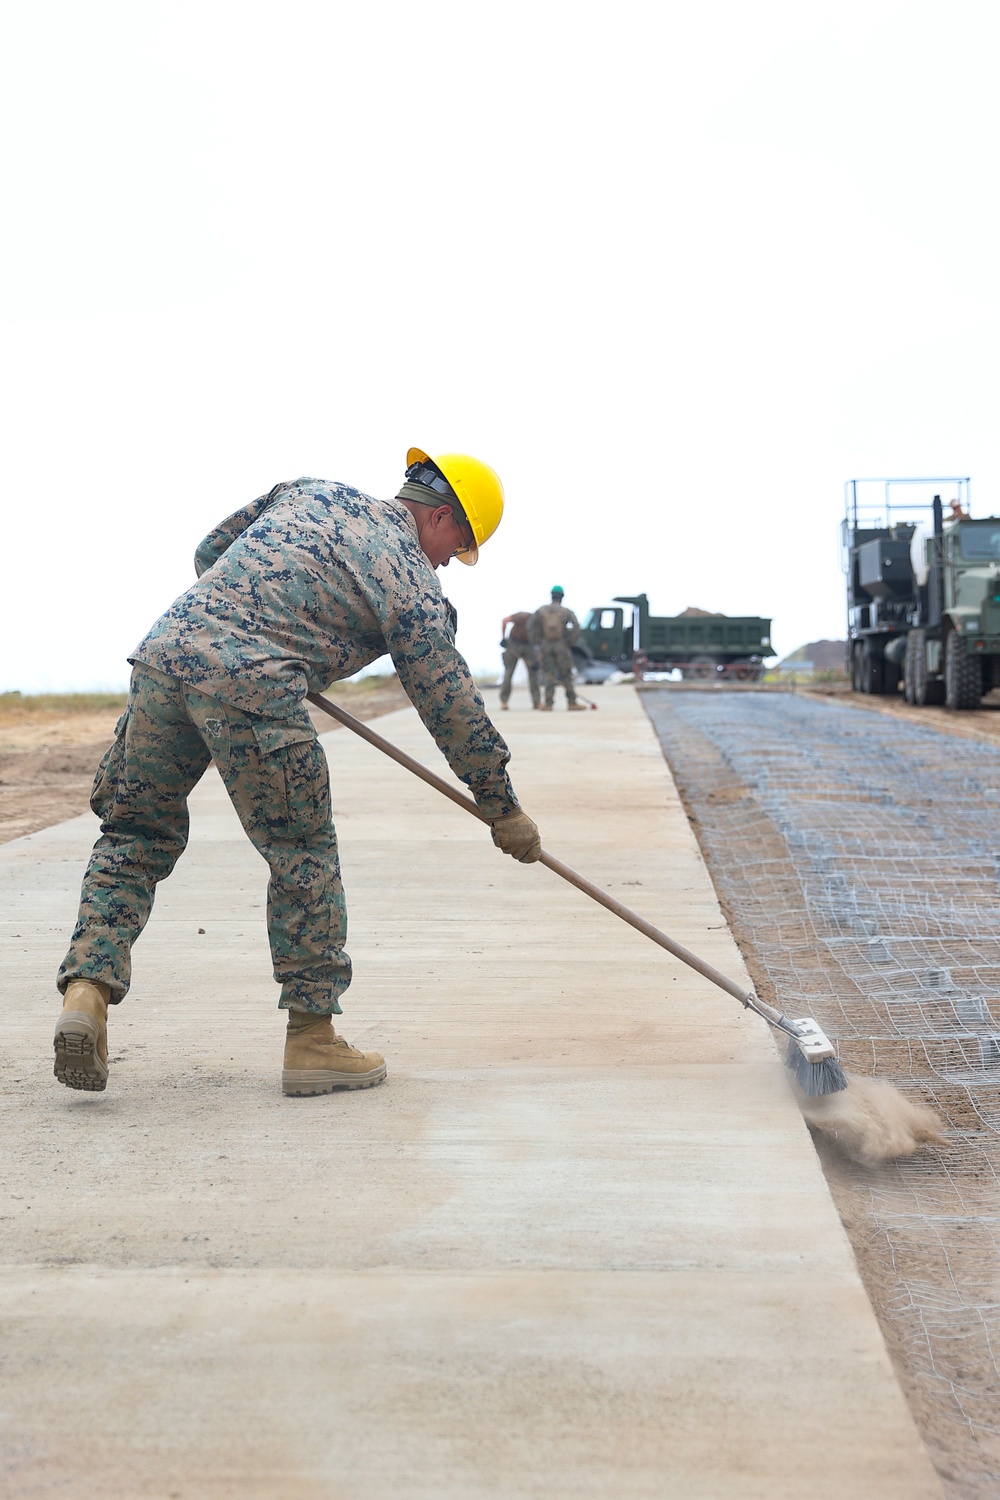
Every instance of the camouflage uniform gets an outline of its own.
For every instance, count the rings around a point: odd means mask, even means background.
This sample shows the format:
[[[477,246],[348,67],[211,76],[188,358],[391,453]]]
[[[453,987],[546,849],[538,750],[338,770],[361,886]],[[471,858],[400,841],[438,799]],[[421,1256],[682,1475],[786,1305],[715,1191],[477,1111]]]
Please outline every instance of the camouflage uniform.
[[[195,556],[199,579],[162,616],[129,658],[135,667],[128,705],[95,780],[91,803],[102,827],[84,878],[78,922],[57,980],[61,992],[77,977],[104,982],[119,1002],[130,987],[130,949],[149,916],[156,884],[170,873],[188,838],[187,796],[213,760],[249,837],[271,867],[267,916],[275,978],[282,986],[279,1007],[340,1014],[338,999],[350,982],[351,962],[344,952],[346,913],[331,813],[327,762],[303,700],[306,693],[348,677],[389,650],[400,680],[450,765],[491,819],[519,809],[506,770],[510,752],[491,722],[454,641],[454,614],[418,541],[414,519],[399,501],[378,501],[344,485],[305,478],[277,487],[231,517],[201,543]]]
[[[527,669],[532,705],[537,708],[540,702],[538,648],[531,640],[528,628],[532,617],[529,612],[518,612],[511,617],[512,623],[511,630],[502,642],[503,654],[504,676],[499,695],[501,704],[507,704],[511,694],[513,676],[518,662],[524,660]]]
[[[572,680],[573,662],[570,647],[580,634],[580,625],[574,612],[566,607],[555,602],[541,606],[531,619],[531,638],[541,646],[541,666],[545,687],[545,703],[550,706],[554,704],[556,685],[560,684],[565,688],[568,704],[576,703],[576,695]]]

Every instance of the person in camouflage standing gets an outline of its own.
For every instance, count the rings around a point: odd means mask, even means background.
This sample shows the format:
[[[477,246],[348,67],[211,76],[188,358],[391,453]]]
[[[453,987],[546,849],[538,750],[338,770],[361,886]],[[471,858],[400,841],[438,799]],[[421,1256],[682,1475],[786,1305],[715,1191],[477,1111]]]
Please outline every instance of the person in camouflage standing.
[[[572,680],[573,664],[570,647],[580,634],[580,626],[575,613],[563,605],[564,591],[561,586],[557,585],[551,589],[551,603],[540,607],[532,617],[530,625],[531,639],[540,647],[542,673],[545,686],[544,710],[553,710],[557,683],[565,688],[568,710],[573,711],[585,711],[585,706],[578,702]]]
[[[129,658],[134,667],[127,708],[97,772],[90,802],[102,825],[84,877],[77,924],[56,982],[65,1004],[55,1030],[55,1076],[69,1087],[100,1092],[107,1086],[107,1006],[121,1002],[130,988],[130,950],[150,915],[156,885],[170,874],[188,839],[187,795],[214,762],[249,838],[270,866],[266,920],[280,1008],[288,1012],[282,1084],[285,1094],[308,1095],[373,1085],[386,1076],[383,1057],[357,1050],[335,1033],[331,1020],[352,977],[345,946],[346,918],[326,759],[304,702],[306,694],[348,677],[389,651],[404,689],[451,766],[489,818],[496,847],[524,863],[539,859],[541,847],[536,825],[520,808],[506,770],[509,754],[455,645],[455,617],[435,571],[453,557],[471,565],[502,516],[503,490],[494,470],[465,454],[429,455],[411,448],[403,486],[394,500],[379,501],[346,485],[307,478],[279,484],[222,523],[196,550],[197,580],[160,618]]]
[[[531,612],[516,612],[503,619],[501,645],[503,653],[504,676],[499,695],[501,709],[507,710],[511,693],[513,676],[519,661],[524,660],[528,674],[529,688],[533,709],[540,709],[539,669],[539,649],[532,641],[529,632],[529,624],[532,618]]]

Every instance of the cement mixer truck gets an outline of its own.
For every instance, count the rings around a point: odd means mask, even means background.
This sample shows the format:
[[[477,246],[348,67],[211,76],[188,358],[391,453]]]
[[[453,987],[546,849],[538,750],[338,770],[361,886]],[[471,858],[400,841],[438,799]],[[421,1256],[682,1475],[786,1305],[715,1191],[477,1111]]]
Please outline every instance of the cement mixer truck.
[[[907,702],[920,705],[943,704],[956,711],[979,707],[982,696],[1000,683],[1000,517],[972,518],[968,477],[946,478],[848,480],[841,549],[847,584],[847,667],[854,692],[894,695],[901,688]]]

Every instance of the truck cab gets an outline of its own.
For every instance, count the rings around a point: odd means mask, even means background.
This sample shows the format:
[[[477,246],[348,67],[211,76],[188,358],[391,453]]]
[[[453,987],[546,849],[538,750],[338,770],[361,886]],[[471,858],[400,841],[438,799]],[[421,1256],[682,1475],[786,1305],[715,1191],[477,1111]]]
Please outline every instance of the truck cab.
[[[627,624],[623,607],[619,605],[591,608],[581,628],[581,639],[594,663],[608,664],[609,670],[630,670],[633,656],[633,623],[630,615]]]
[[[955,629],[991,636],[1000,635],[1000,606],[996,600],[1000,578],[1000,520],[989,519],[982,521],[963,520],[943,527],[944,590],[944,607]]]

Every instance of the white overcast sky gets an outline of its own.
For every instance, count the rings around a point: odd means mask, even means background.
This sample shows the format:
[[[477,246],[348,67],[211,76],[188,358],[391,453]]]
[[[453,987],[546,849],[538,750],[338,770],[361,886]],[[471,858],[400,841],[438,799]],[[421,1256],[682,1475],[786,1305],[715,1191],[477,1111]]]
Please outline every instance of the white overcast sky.
[[[971,474],[974,513],[1000,512],[997,159],[1000,10],[994,0],[668,0],[357,3],[239,0],[41,0],[8,8],[0,39],[3,142],[3,567],[0,690],[123,687],[127,652],[192,577],[192,550],[211,525],[277,481],[305,474],[346,481],[379,496],[396,492],[408,446],[473,452],[497,468],[507,489],[507,516],[474,571],[452,565],[443,577],[460,615],[459,644],[475,669],[493,666],[501,615],[540,604],[557,581],[577,611],[645,589],[657,614],[697,607],[773,616],[777,650],[844,632],[837,535],[845,478],[873,474]]]

